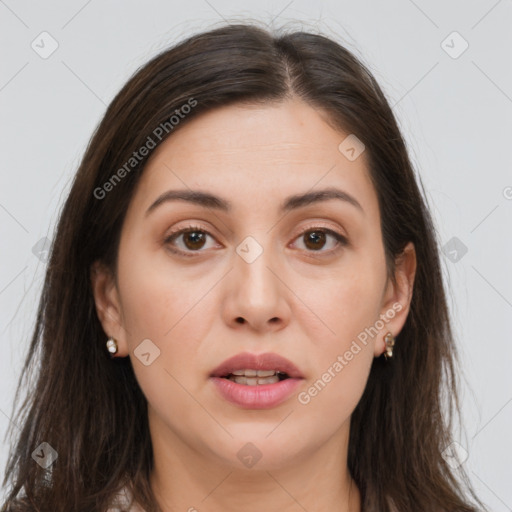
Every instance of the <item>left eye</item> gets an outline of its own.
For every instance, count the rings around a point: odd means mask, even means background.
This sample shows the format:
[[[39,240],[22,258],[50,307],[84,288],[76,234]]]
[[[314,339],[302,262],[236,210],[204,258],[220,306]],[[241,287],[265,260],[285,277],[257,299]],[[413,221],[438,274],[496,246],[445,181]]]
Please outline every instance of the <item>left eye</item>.
[[[335,241],[331,244],[332,248],[319,252],[329,252],[336,249],[339,246],[343,246],[347,244],[347,240],[344,236],[337,232],[326,228],[309,228],[301,233],[297,239],[300,240],[305,240],[304,246],[307,249],[317,252],[325,246],[326,241],[329,237]]]

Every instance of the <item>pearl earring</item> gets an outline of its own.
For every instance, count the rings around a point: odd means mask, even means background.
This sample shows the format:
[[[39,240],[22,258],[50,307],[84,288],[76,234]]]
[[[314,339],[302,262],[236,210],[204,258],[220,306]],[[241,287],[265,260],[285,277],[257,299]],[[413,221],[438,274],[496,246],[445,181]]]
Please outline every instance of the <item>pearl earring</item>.
[[[116,340],[112,337],[110,337],[106,343],[107,350],[108,350],[111,355],[112,356],[117,353],[118,349],[118,346]]]
[[[388,360],[393,357],[393,348],[395,344],[395,339],[392,334],[392,333],[388,332],[385,336],[384,338],[386,345],[384,355],[387,361]]]

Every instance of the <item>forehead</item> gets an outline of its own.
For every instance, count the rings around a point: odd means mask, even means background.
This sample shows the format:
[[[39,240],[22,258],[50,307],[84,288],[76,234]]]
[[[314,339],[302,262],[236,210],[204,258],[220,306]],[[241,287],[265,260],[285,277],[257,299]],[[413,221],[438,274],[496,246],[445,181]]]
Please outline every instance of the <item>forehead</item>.
[[[365,152],[351,162],[338,147],[350,134],[332,128],[326,121],[324,113],[297,99],[274,104],[258,105],[235,104],[218,108],[199,115],[180,127],[157,148],[146,165],[136,196],[148,196],[145,205],[156,195],[168,188],[195,189],[208,190],[225,197],[231,194],[233,202],[244,203],[258,191],[268,197],[284,196],[332,186],[341,187],[354,196],[370,210],[376,208],[376,196],[370,179]]]

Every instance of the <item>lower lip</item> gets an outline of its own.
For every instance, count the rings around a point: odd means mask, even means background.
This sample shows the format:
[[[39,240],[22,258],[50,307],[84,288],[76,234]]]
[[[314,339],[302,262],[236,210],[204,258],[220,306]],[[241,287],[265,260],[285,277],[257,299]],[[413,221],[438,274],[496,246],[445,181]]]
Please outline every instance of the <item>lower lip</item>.
[[[211,379],[222,396],[228,401],[239,407],[247,409],[265,409],[272,408],[286,401],[296,390],[302,379],[294,378],[289,378],[272,384],[268,384],[252,386],[237,383],[225,378],[213,377]]]

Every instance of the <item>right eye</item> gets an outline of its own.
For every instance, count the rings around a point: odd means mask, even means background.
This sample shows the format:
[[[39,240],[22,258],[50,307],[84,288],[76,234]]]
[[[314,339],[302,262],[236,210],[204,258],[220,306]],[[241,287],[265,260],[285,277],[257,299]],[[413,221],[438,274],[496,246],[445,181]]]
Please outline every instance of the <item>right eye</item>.
[[[175,231],[165,238],[164,242],[169,245],[172,252],[189,257],[194,255],[193,253],[201,252],[205,245],[208,237],[214,238],[209,232],[198,226],[192,225]]]

